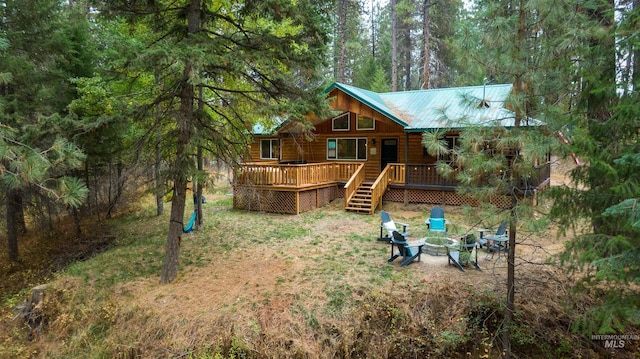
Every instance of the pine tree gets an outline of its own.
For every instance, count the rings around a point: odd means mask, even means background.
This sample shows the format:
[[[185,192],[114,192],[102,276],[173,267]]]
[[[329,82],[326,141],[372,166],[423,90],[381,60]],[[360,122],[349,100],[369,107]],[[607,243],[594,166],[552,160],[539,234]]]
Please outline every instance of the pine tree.
[[[564,101],[575,89],[570,81],[562,82],[572,70],[574,58],[580,41],[575,41],[578,34],[575,30],[583,20],[580,16],[566,17],[576,5],[569,2],[559,4],[554,1],[510,1],[489,0],[476,2],[476,25],[468,26],[461,38],[466,59],[471,61],[470,70],[481,71],[488,82],[513,83],[513,90],[506,106],[512,112],[503,121],[488,127],[474,126],[461,119],[449,119],[463,128],[457,148],[449,148],[443,138],[446,131],[424,135],[423,143],[433,155],[448,154],[449,161],[440,161],[438,166],[441,173],[455,177],[461,182],[460,191],[478,200],[483,206],[481,210],[475,210],[479,221],[500,222],[494,218],[505,219],[509,222],[509,230],[505,310],[502,328],[502,347],[506,357],[512,356],[511,338],[516,310],[515,295],[518,283],[515,274],[517,255],[518,233],[525,222],[534,228],[540,224],[532,218],[532,199],[526,196],[527,184],[526,178],[536,177],[538,171],[549,167],[548,156],[560,144],[553,135],[564,118],[556,118],[557,114],[563,113],[570,103]],[[463,96],[460,103],[479,108],[492,105],[484,98],[470,98]],[[498,196],[506,196],[510,203],[505,209],[492,204]],[[548,82],[549,72],[559,72],[558,83]]]
[[[145,50],[125,63],[126,71],[141,74],[152,74],[163,79],[161,86],[154,86],[154,94],[148,103],[140,103],[139,108],[148,112],[160,103],[168,115],[158,119],[153,128],[168,129],[163,135],[173,152],[169,176],[173,186],[171,211],[163,272],[161,278],[162,283],[172,282],[177,275],[180,239],[182,235],[188,181],[197,173],[194,157],[199,146],[218,160],[232,164],[244,155],[249,138],[247,128],[257,121],[278,116],[294,120],[303,118],[307,113],[322,113],[326,105],[322,93],[323,87],[316,74],[323,62],[328,21],[323,1],[248,1],[233,4],[204,2],[193,0],[178,4],[164,1],[146,2],[121,0],[101,2],[102,14],[124,18],[147,31]],[[198,88],[203,89],[203,111],[197,111]]]
[[[87,193],[85,185],[77,179],[77,171],[83,163],[84,155],[71,140],[71,135],[64,126],[66,107],[75,95],[75,88],[69,79],[75,76],[86,76],[91,70],[90,51],[92,47],[85,31],[87,23],[81,18],[77,21],[72,7],[55,0],[27,1],[4,1],[0,10],[0,32],[5,36],[0,43],[4,50],[0,55],[2,74],[0,86],[0,184],[6,194],[8,251],[10,260],[18,260],[18,233],[24,225],[25,207],[31,206],[34,201],[44,199],[61,205],[77,207],[82,203]]]
[[[360,76],[359,69],[364,67],[371,50],[367,45],[367,25],[363,23],[361,14],[364,10],[361,2],[353,0],[339,0],[334,3],[335,10],[333,38],[331,44],[333,55],[332,73],[326,75],[334,78],[336,81],[350,84],[356,82],[356,77]]]
[[[636,288],[640,281],[640,228],[638,224],[637,202],[640,197],[640,181],[637,175],[640,168],[640,109],[637,88],[638,83],[636,69],[638,65],[637,53],[640,43],[636,38],[638,9],[635,2],[621,4],[618,8],[618,21],[614,15],[614,0],[587,3],[579,9],[590,24],[584,48],[579,57],[580,61],[576,71],[582,85],[570,125],[565,133],[572,145],[566,149],[567,153],[575,153],[580,163],[571,173],[572,186],[555,187],[550,193],[554,200],[551,215],[560,224],[562,229],[575,231],[579,234],[568,243],[561,259],[565,267],[585,275],[575,288],[591,292],[597,300],[593,307],[577,316],[573,329],[588,333],[619,333],[629,326],[639,324],[640,297]],[[591,225],[588,231],[580,230],[585,220]]]

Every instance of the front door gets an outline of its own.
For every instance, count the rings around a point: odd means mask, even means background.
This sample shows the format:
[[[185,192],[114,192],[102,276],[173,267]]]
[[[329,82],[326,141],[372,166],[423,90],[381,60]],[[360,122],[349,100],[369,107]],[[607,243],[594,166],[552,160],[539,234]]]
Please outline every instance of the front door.
[[[398,139],[381,139],[382,144],[381,147],[381,172],[385,168],[388,163],[394,163],[398,162]]]

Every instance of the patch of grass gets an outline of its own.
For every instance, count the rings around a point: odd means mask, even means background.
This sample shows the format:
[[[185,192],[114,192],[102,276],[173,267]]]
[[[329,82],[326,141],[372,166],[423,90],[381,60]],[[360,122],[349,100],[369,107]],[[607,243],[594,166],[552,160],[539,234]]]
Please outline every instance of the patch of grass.
[[[316,309],[306,309],[302,304],[297,304],[290,307],[290,309],[293,316],[301,316],[304,323],[309,327],[313,329],[318,329],[320,325],[320,322],[318,318]]]
[[[56,282],[60,292],[50,312],[50,330],[36,342],[27,344],[17,339],[26,330],[18,328],[14,337],[0,341],[0,357],[6,353],[27,357],[36,348],[42,356],[63,358],[82,357],[156,357],[170,356],[194,358],[287,357],[375,357],[381,353],[394,357],[464,356],[469,343],[482,343],[482,349],[492,344],[501,319],[497,313],[505,308],[498,299],[501,286],[499,274],[490,283],[477,285],[491,287],[485,292],[460,285],[457,269],[451,268],[452,277],[432,272],[433,263],[399,267],[398,261],[388,265],[389,245],[375,241],[379,231],[380,217],[349,213],[330,207],[306,212],[296,216],[233,210],[231,206],[232,199],[215,194],[207,197],[203,227],[182,239],[178,280],[166,286],[157,284],[164,260],[168,213],[156,218],[151,200],[148,207],[113,221],[116,247],[70,266],[60,273]],[[414,239],[428,233],[422,223],[428,211],[392,211],[396,220],[413,224],[409,229]],[[529,346],[529,332],[521,331],[517,343]],[[457,213],[446,213],[453,222],[464,223]],[[15,305],[19,298],[10,296],[4,303]],[[474,350],[471,356],[478,357],[483,354]],[[485,273],[480,273],[483,283],[487,282]],[[566,348],[567,358],[574,352]],[[442,283],[433,278],[446,278]]]
[[[227,208],[232,206],[233,204],[233,198],[234,197],[230,196],[225,197],[225,198],[217,200],[209,205],[216,207],[220,207]]]
[[[83,278],[86,283],[91,282],[93,286],[102,287],[106,287],[140,278],[159,274],[162,268],[164,257],[163,245],[164,237],[159,235],[153,236],[149,235],[135,240],[124,240],[125,245],[121,245],[106,252],[102,253],[87,261],[75,262],[65,269],[66,274],[78,277]]]
[[[333,286],[327,286],[324,290],[328,298],[328,301],[325,307],[325,314],[332,316],[337,316],[339,317],[344,315],[344,311],[350,302],[353,292],[353,288],[351,285],[344,283]]]
[[[370,236],[365,236],[361,234],[357,234],[353,233],[349,235],[349,240],[353,241],[355,243],[366,244],[371,243],[372,240]]]

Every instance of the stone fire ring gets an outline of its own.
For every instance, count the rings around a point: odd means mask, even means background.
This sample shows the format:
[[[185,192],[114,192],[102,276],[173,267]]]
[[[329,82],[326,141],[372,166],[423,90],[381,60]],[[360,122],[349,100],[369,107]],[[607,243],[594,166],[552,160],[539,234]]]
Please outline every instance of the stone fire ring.
[[[428,241],[430,237],[423,238],[425,244],[422,251],[425,253],[435,256],[447,256],[447,247],[457,247],[459,244],[459,240],[451,238],[446,238],[448,244],[443,244],[441,245],[429,243]]]

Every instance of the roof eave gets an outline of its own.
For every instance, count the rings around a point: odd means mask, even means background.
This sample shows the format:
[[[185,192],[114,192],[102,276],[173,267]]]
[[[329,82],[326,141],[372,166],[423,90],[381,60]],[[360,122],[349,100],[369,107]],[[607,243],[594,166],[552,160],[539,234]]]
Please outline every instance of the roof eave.
[[[408,124],[388,111],[368,101],[355,93],[341,84],[337,82],[335,82],[327,88],[324,93],[328,94],[332,89],[338,89],[346,93],[352,97],[363,103],[400,125],[404,128],[408,128]]]

